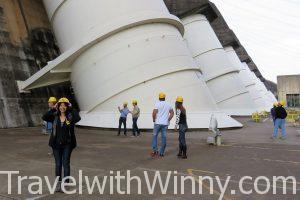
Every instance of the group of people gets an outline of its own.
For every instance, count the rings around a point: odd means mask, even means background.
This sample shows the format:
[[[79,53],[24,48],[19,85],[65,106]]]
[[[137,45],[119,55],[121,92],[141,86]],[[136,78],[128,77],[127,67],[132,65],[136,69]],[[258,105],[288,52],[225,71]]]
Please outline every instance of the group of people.
[[[118,136],[120,136],[122,124],[124,127],[124,134],[126,137],[127,133],[127,116],[130,112],[132,115],[132,122],[133,122],[132,126],[133,136],[138,137],[136,136],[140,136],[140,131],[137,124],[138,119],[140,115],[140,110],[137,104],[138,103],[137,100],[134,100],[132,101],[133,109],[131,112],[128,108],[128,103],[126,102],[123,103],[123,108],[118,107],[118,109],[120,113],[119,123],[118,130]]]
[[[77,146],[75,131],[75,124],[81,120],[80,116],[76,110],[72,108],[70,101],[66,98],[62,98],[58,100],[54,97],[50,97],[48,103],[49,108],[42,118],[46,122],[45,131],[50,134],[49,145],[52,149],[55,160],[55,173],[59,181],[57,185],[56,192],[62,192],[61,185],[62,177],[68,178],[70,175],[70,160],[73,149]],[[152,151],[151,156],[153,157],[157,156],[164,157],[167,140],[167,131],[171,121],[174,116],[174,111],[171,105],[166,100],[166,95],[163,93],[159,93],[159,100],[155,105],[152,115],[154,125],[152,143]],[[183,105],[183,97],[178,96],[175,103],[176,115],[176,121],[175,130],[179,130],[179,149],[178,158],[187,159],[187,147],[185,137],[186,132],[188,128],[187,123],[186,110]],[[133,131],[133,136],[140,136],[140,131],[137,124],[138,119],[140,115],[140,111],[137,100],[132,100],[133,108],[130,112],[127,101],[123,103],[123,108],[117,107],[120,113],[118,135],[120,135],[122,125],[124,125],[124,135],[127,135],[126,123],[128,114],[131,113],[133,121],[132,129]],[[159,133],[161,133],[161,146],[159,152],[157,142]],[[64,182],[70,182],[67,178]],[[64,172],[63,176],[62,175],[62,167]]]
[[[163,157],[165,153],[166,144],[167,132],[170,122],[174,116],[174,111],[172,107],[166,100],[166,95],[163,93],[159,93],[159,101],[155,105],[152,115],[154,125],[152,143],[152,148],[153,150],[151,154],[152,157],[158,156]],[[177,154],[178,158],[187,159],[187,147],[185,137],[186,132],[188,128],[187,123],[186,110],[183,105],[183,97],[179,96],[176,100],[175,105],[176,112],[176,116],[175,131],[179,130],[179,153]],[[157,145],[157,138],[159,133],[161,133],[161,146],[159,152]]]
[[[152,151],[151,156],[153,157],[157,156],[164,157],[167,140],[167,131],[171,121],[174,116],[174,110],[170,104],[166,100],[166,93],[159,93],[159,101],[155,105],[153,110],[152,117],[154,125],[153,131],[152,146]],[[183,105],[183,97],[179,96],[176,100],[175,104],[176,114],[176,119],[175,130],[179,132],[179,152],[177,156],[180,158],[187,159],[187,149],[185,137],[186,132],[188,128],[187,123],[186,110]],[[140,115],[140,110],[137,105],[137,101],[135,100],[131,103],[133,103],[133,110],[131,111],[129,110],[127,101],[123,103],[123,108],[118,107],[120,114],[118,130],[118,137],[121,132],[122,124],[124,127],[124,135],[127,135],[127,129],[126,124],[127,120],[127,116],[130,112],[132,115],[132,120],[133,124],[132,126],[133,136],[140,136],[140,131],[137,124],[138,119]],[[161,132],[161,146],[159,151],[157,146],[158,136]]]
[[[49,145],[52,149],[55,160],[55,173],[59,180],[60,181],[56,190],[57,192],[61,191],[60,183],[62,180],[62,167],[64,170],[64,177],[70,176],[70,160],[73,149],[77,146],[76,137],[74,132],[75,124],[81,120],[80,116],[76,110],[72,108],[70,101],[66,98],[62,98],[58,100],[54,97],[50,97],[48,102],[49,110],[44,114],[42,118],[45,122],[45,132],[50,134]],[[166,101],[166,93],[160,93],[158,98],[159,100],[155,105],[152,113],[152,117],[154,125],[152,140],[152,148],[151,157],[164,157],[167,141],[167,133],[170,122],[176,113],[175,130],[179,132],[179,147],[178,158],[187,159],[187,148],[185,136],[188,128],[186,110],[183,104],[183,97],[179,96],[175,102],[175,113],[171,104]],[[118,136],[120,135],[122,126],[124,126],[124,135],[127,135],[127,130],[126,123],[128,114],[132,114],[132,126],[133,136],[140,136],[140,131],[137,124],[138,119],[140,116],[140,109],[137,100],[132,100],[133,109],[129,110],[127,101],[123,103],[123,108],[118,107],[120,114],[118,130]],[[274,103],[274,107],[270,110],[274,125],[274,131],[271,138],[276,139],[278,135],[278,130],[281,129],[282,133],[281,139],[286,139],[285,118],[287,117],[287,113],[283,106],[285,106],[283,102]],[[161,135],[161,146],[158,150],[158,138],[159,132]]]
[[[274,103],[273,107],[270,112],[273,120],[274,128],[273,134],[271,137],[271,139],[275,139],[278,137],[278,133],[279,129],[281,129],[282,135],[280,138],[280,139],[284,140],[286,139],[286,135],[285,120],[287,116],[287,113],[284,107],[284,102],[277,102],[275,103]]]

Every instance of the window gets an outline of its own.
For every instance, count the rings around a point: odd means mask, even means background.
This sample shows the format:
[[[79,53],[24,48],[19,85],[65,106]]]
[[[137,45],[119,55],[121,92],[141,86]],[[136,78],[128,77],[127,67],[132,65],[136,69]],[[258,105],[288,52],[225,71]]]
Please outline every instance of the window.
[[[285,95],[287,96],[287,106],[290,107],[300,107],[300,94],[289,94]]]

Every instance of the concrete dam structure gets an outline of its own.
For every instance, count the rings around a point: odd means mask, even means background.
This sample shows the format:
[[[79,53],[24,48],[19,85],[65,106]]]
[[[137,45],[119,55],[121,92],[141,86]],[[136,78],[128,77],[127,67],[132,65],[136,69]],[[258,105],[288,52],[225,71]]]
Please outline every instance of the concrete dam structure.
[[[220,127],[240,127],[241,124],[232,119],[223,112],[219,110],[204,81],[201,73],[183,39],[184,27],[178,18],[170,14],[163,1],[159,0],[150,1],[146,0],[128,0],[121,3],[117,0],[106,1],[88,0],[83,8],[80,0],[56,1],[44,0],[45,5],[62,53],[57,59],[51,62],[42,70],[23,83],[21,83],[21,88],[27,90],[71,80],[81,112],[82,119],[78,125],[98,127],[115,128],[119,114],[116,108],[121,102],[137,99],[141,109],[140,128],[153,128],[151,113],[159,91],[167,93],[167,101],[173,101],[179,95],[184,97],[189,117],[188,122],[190,128],[208,128],[211,115],[217,116]],[[119,9],[113,9],[117,3]],[[99,8],[104,9],[99,12]],[[81,11],[81,15],[76,14]]]
[[[235,37],[227,37],[229,28],[214,5],[207,1],[201,0],[190,2],[160,0],[148,1],[144,0],[108,1],[102,1],[88,0],[83,5],[77,0],[43,0],[57,42],[51,48],[56,48],[57,55],[48,59],[36,70],[23,77],[13,79],[15,85],[17,80],[20,91],[20,98],[38,96],[43,100],[39,103],[34,103],[40,107],[36,112],[34,125],[39,124],[39,118],[46,108],[46,98],[51,95],[58,96],[66,96],[74,100],[73,93],[75,94],[83,119],[79,125],[97,127],[116,128],[118,116],[117,107],[124,101],[131,102],[132,99],[138,99],[142,112],[140,123],[141,128],[152,128],[151,113],[159,92],[164,91],[167,95],[167,101],[174,102],[175,98],[180,95],[184,97],[188,111],[190,128],[207,128],[212,114],[216,115],[219,120],[220,127],[241,127],[242,125],[227,115],[248,115],[259,109],[252,96],[239,74],[242,69],[232,65],[220,65],[217,71],[218,75],[212,73],[216,70],[206,71],[202,67],[210,68],[210,58],[205,66],[199,65],[199,60],[195,59],[192,50],[183,38],[186,28],[181,20],[197,13],[207,18],[207,23],[212,33],[207,35],[199,33],[201,37],[206,38],[213,37],[219,40],[218,48],[223,49],[223,62],[230,63],[223,48],[229,42],[237,53],[240,60],[247,63],[258,79],[263,80],[257,68],[253,66],[252,60],[245,52]],[[218,88],[225,81],[231,80],[238,84],[226,85],[226,90],[229,96],[224,96]],[[16,123],[3,125],[4,127],[28,126]],[[36,95],[36,91],[47,91],[42,95]],[[5,122],[9,115],[2,117]],[[218,59],[218,56],[212,56],[211,59]],[[230,73],[225,73],[227,67]],[[260,90],[265,90],[260,84]],[[32,117],[32,112],[27,115]],[[28,106],[29,111],[32,106]]]

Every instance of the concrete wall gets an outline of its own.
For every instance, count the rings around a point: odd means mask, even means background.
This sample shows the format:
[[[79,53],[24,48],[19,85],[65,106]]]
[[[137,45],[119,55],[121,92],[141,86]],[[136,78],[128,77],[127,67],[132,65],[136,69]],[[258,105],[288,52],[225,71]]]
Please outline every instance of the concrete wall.
[[[47,108],[47,99],[49,95],[62,94],[70,94],[69,86],[64,86],[34,90],[29,94],[19,94],[16,82],[18,80],[25,80],[40,69],[46,65],[48,61],[54,59],[59,55],[59,51],[57,47],[52,33],[50,27],[46,13],[43,7],[42,1],[38,0],[0,0],[0,128],[31,126],[35,126],[41,124],[41,115]]]
[[[287,94],[300,94],[300,75],[287,75],[285,76],[278,76],[277,79],[278,95],[279,101],[283,101],[287,102],[286,95]]]

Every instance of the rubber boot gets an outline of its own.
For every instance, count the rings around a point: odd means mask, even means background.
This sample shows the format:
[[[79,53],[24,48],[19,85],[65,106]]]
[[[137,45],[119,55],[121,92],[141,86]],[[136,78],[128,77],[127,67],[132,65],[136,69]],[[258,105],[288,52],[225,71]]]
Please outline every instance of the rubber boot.
[[[182,148],[183,152],[182,159],[187,159],[187,146],[183,146]]]

